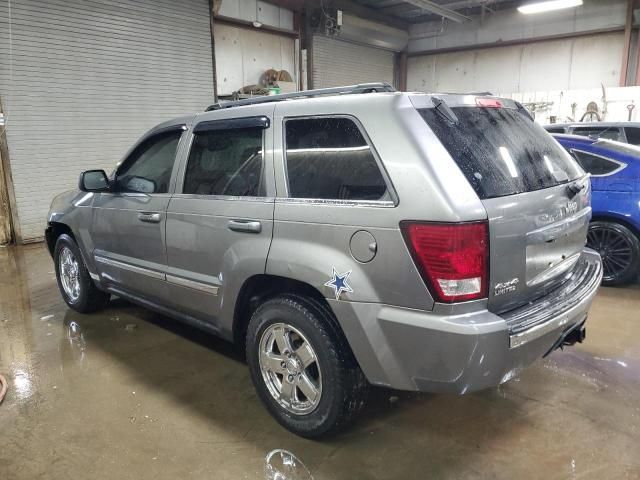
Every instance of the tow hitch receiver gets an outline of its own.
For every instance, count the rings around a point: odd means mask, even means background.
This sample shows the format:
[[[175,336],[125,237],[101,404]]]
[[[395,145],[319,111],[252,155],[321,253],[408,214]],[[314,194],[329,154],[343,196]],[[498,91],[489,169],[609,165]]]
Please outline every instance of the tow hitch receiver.
[[[543,357],[545,357],[558,348],[562,349],[565,345],[570,347],[576,343],[582,343],[586,337],[586,328],[585,326],[586,318],[580,323],[578,323],[572,326],[564,332],[552,346],[549,350]]]
[[[573,329],[565,335],[563,340],[562,345],[572,346],[576,343],[582,343],[586,337],[586,328],[583,323],[577,328]]]

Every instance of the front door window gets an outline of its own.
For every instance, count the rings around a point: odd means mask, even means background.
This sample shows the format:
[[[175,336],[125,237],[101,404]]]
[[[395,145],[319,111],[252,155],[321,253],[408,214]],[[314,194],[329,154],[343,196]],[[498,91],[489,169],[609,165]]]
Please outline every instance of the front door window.
[[[168,193],[170,180],[179,140],[182,134],[182,130],[177,130],[155,135],[141,143],[125,161],[118,171],[116,177],[116,191],[120,192],[155,193]]]

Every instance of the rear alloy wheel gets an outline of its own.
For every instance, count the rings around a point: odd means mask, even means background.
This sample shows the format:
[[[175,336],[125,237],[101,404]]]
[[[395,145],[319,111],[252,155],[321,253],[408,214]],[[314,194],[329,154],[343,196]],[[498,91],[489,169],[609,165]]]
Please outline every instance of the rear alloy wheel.
[[[259,363],[264,381],[272,396],[283,408],[293,414],[303,414],[312,412],[317,406],[320,400],[322,392],[322,376],[317,356],[312,346],[302,333],[293,326],[283,323],[273,323],[264,331],[260,343]]]
[[[638,269],[640,265],[640,241],[633,232],[623,225],[614,222],[604,221],[595,221],[590,224],[587,239],[587,246],[597,251],[601,255],[603,264],[603,285],[613,286],[628,283],[634,280],[638,274]]]
[[[285,295],[266,300],[253,314],[249,322],[246,341],[247,359],[252,379],[260,399],[277,421],[291,431],[304,437],[313,438],[337,432],[353,420],[363,407],[368,392],[368,384],[332,314],[328,307],[311,298],[294,295]]]

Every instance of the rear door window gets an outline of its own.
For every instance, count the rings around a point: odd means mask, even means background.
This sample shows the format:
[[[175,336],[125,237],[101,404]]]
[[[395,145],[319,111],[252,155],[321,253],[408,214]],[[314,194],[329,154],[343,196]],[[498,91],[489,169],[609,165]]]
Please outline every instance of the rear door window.
[[[186,169],[183,190],[184,194],[209,195],[240,196],[265,196],[265,187],[263,179],[263,128],[257,127],[205,131],[196,133],[194,139],[189,156]]]
[[[581,169],[566,151],[539,125],[518,110],[509,108],[489,108],[465,106],[451,108],[457,118],[457,122],[452,122],[434,108],[418,109],[420,114],[447,150],[481,199],[493,198],[548,188],[571,181],[583,175]]]
[[[344,200],[389,200],[386,183],[369,144],[354,121],[344,117],[317,117],[311,118],[290,119],[285,122],[286,140],[286,166],[290,198],[298,198]]]

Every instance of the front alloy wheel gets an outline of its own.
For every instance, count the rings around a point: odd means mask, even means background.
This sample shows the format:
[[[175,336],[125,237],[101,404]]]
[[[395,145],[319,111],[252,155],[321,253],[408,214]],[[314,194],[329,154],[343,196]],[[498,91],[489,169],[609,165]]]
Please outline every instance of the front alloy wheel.
[[[69,248],[65,246],[61,250],[59,256],[59,265],[60,279],[64,292],[72,302],[76,302],[80,296],[80,290],[79,267],[78,262],[73,253]]]
[[[79,248],[74,239],[69,234],[61,234],[56,241],[53,254],[57,283],[65,303],[71,308],[82,313],[88,313],[105,307],[109,300],[110,295],[98,289],[91,278],[85,265]]]

